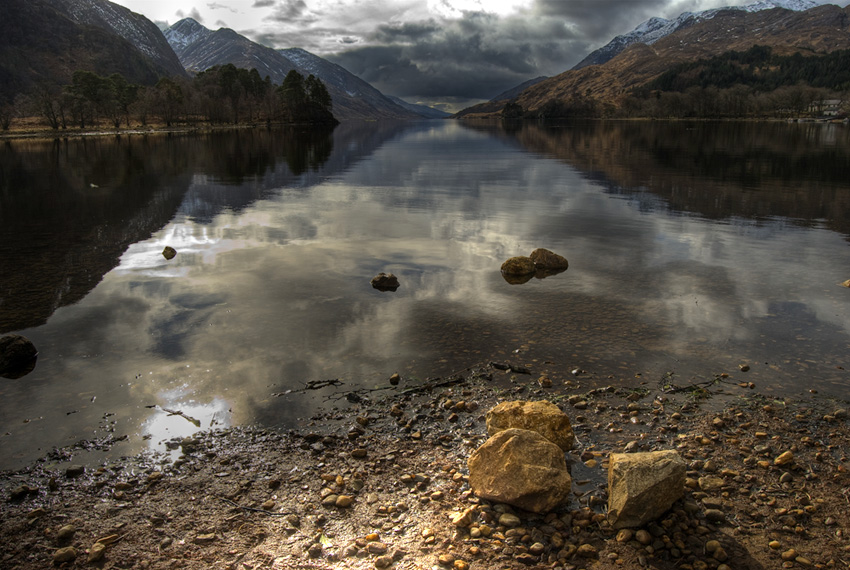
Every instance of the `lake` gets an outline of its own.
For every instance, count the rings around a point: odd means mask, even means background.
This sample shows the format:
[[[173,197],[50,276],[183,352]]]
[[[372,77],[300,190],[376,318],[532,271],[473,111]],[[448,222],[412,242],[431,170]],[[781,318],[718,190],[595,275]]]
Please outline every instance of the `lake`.
[[[320,401],[345,406],[345,391],[386,385],[390,374],[400,373],[403,387],[492,361],[516,363],[532,370],[520,383],[548,374],[559,391],[576,370],[585,390],[597,385],[655,386],[666,380],[684,386],[728,372],[732,381],[754,382],[762,394],[790,397],[812,390],[840,399],[850,398],[850,289],[839,285],[850,277],[850,127],[838,124],[609,122],[499,125],[438,121],[406,123],[344,123],[332,131],[245,129],[218,133],[81,137],[54,141],[15,140],[0,143],[0,332],[26,335],[40,350],[35,370],[23,377],[0,379],[0,469],[12,469],[77,440],[129,436],[112,453],[162,448],[163,441],[205,428],[254,423],[281,428],[304,425]],[[569,259],[567,272],[512,285],[499,273],[502,261],[543,247]],[[373,289],[369,280],[379,272],[393,272],[401,283],[396,292]],[[161,254],[166,245],[178,252],[170,261]]]

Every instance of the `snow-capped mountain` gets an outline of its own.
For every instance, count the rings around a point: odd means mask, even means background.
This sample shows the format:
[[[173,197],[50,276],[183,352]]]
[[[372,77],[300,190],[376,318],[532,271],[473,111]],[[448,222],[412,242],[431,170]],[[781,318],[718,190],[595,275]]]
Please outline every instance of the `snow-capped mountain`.
[[[184,18],[173,25],[163,30],[163,34],[171,47],[178,54],[188,46],[209,36],[212,32],[192,18]]]
[[[313,75],[325,82],[333,101],[333,112],[337,119],[404,119],[421,118],[421,116],[397,104],[370,85],[339,66],[300,48],[277,50],[258,44],[230,29],[224,28],[212,31],[189,17],[177,22],[162,32],[186,70],[193,72],[200,72],[217,65],[231,64],[246,69],[256,68],[262,77],[269,76],[273,83],[280,84],[290,70],[296,70],[304,76]]]
[[[576,70],[587,66],[605,63],[635,43],[652,44],[678,30],[715,17],[722,10],[741,10],[749,13],[778,8],[782,8],[794,11],[804,11],[819,5],[812,0],[758,0],[757,2],[744,6],[733,6],[707,10],[699,12],[684,12],[673,20],[657,17],[652,18],[640,24],[633,30],[627,33],[616,37],[604,46],[592,52],[571,69]]]

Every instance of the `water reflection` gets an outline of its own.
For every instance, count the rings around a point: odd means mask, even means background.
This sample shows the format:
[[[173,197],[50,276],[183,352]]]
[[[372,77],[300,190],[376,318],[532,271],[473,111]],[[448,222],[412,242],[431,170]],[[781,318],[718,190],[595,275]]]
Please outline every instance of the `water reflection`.
[[[162,410],[180,411],[207,426],[256,421],[272,425],[295,425],[311,414],[314,402],[295,392],[309,382],[338,378],[346,389],[383,384],[394,371],[409,379],[449,373],[479,361],[512,359],[561,381],[576,366],[599,374],[605,382],[638,385],[672,371],[683,377],[733,370],[744,360],[752,365],[748,378],[777,393],[815,386],[835,395],[846,395],[847,346],[850,324],[842,273],[847,253],[846,235],[829,230],[844,221],[815,214],[829,211],[829,195],[841,204],[850,190],[828,170],[814,167],[781,184],[767,179],[751,192],[758,197],[760,218],[748,218],[740,180],[703,180],[711,170],[688,155],[716,152],[706,135],[699,150],[653,152],[675,136],[658,125],[644,124],[650,133],[631,133],[639,126],[603,124],[551,131],[529,126],[512,133],[448,123],[343,126],[312,144],[299,173],[287,157],[295,143],[275,133],[250,131],[166,140],[150,160],[174,165],[171,177],[144,189],[136,208],[115,220],[149,220],[134,230],[148,235],[104,248],[87,290],[74,304],[56,305],[15,293],[49,320],[41,326],[17,326],[41,351],[38,368],[21,382],[0,384],[0,416],[7,436],[0,439],[7,465],[34,455],[37,449],[107,430],[150,435],[150,445],[191,432],[194,424]],[[569,259],[570,271],[514,287],[500,276],[502,260],[542,246]],[[834,151],[838,161],[849,146],[841,133],[810,148],[801,165]],[[805,201],[792,217],[781,216],[800,188],[821,188],[825,199]],[[392,294],[373,289],[369,281],[380,272],[395,274],[403,285]],[[117,143],[137,171],[164,173],[127,148],[138,142]],[[60,281],[48,266],[29,265],[26,280]],[[717,152],[736,155],[729,138],[718,132]],[[169,219],[156,228],[151,203],[159,204]],[[60,208],[76,204],[73,189],[54,200]],[[13,200],[6,184],[2,199],[25,212],[26,200]],[[640,159],[608,156],[615,148],[627,148]],[[167,244],[178,252],[170,261],[160,255]],[[94,227],[124,227],[117,221],[90,224]],[[117,263],[108,256],[121,247]]]
[[[822,224],[850,236],[850,196],[847,191],[847,174],[850,170],[850,130],[846,125],[817,123],[771,123],[653,122],[613,121],[557,124],[519,123],[505,126],[497,123],[479,124],[477,128],[510,138],[529,150],[563,160],[606,188],[608,192],[637,200],[641,210],[662,208],[697,214],[708,219],[739,217],[762,221],[786,218],[806,227]]]

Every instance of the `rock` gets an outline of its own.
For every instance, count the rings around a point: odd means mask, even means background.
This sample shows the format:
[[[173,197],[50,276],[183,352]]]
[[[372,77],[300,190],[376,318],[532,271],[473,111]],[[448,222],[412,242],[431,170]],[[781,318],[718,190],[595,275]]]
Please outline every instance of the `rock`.
[[[335,501],[335,507],[346,508],[351,506],[353,502],[353,497],[346,495],[339,495]]]
[[[167,260],[171,260],[172,259],[176,256],[177,252],[174,248],[170,246],[166,246],[162,252],[163,257]]]
[[[398,385],[400,381],[400,375],[397,373],[393,373],[389,379],[390,384],[393,385]]]
[[[725,516],[723,512],[717,509],[707,509],[705,512],[706,519],[710,522],[715,523],[722,523],[726,521]]]
[[[726,482],[722,478],[713,476],[705,476],[698,479],[698,483],[701,490],[708,493],[720,490]]]
[[[466,527],[470,526],[473,520],[474,515],[477,509],[477,506],[473,506],[466,509],[462,512],[458,512],[452,513],[451,517],[451,521],[454,526],[459,527]]]
[[[394,561],[392,556],[384,555],[376,558],[374,562],[374,566],[379,569],[386,568],[390,567]]]
[[[91,547],[88,552],[88,563],[96,562],[104,557],[106,550],[107,546],[100,542],[96,542]]]
[[[556,405],[549,401],[513,401],[500,403],[486,413],[486,423],[488,435],[492,436],[505,429],[516,428],[533,431],[538,433],[565,451],[572,449],[575,439],[568,416]]]
[[[209,533],[207,534],[201,534],[195,537],[193,541],[194,543],[199,545],[206,544],[210,543],[216,540],[216,536],[215,533]]]
[[[17,501],[22,499],[29,495],[38,493],[38,488],[32,487],[28,485],[22,485],[11,491],[9,501]]]
[[[590,544],[581,544],[577,550],[576,555],[582,558],[598,558],[598,552],[597,548]]]
[[[538,560],[538,557],[532,554],[528,553],[522,553],[515,556],[515,560],[520,563],[531,566],[537,564]]]
[[[56,550],[53,556],[53,563],[56,565],[75,560],[77,556],[77,552],[74,548],[69,546]]]
[[[568,498],[571,491],[571,479],[567,469],[563,450],[537,432],[514,428],[500,431],[472,453],[468,461],[470,489],[479,497],[496,502],[509,504],[533,512],[540,513],[550,511]]]
[[[850,288],[850,280],[845,280],[841,285],[845,287]]]
[[[34,367],[38,351],[34,345],[30,340],[23,336],[15,334],[0,337],[0,376],[13,379],[22,377],[31,371]]]
[[[685,476],[687,468],[685,462],[675,450],[626,454],[612,453],[609,460],[608,499],[609,519],[613,528],[638,527],[655,519],[671,507],[673,503],[684,495]]]
[[[57,539],[61,541],[67,541],[71,540],[74,536],[76,532],[76,527],[71,524],[66,524],[60,528],[57,532]]]
[[[560,255],[556,254],[549,250],[542,248],[538,248],[533,251],[529,257],[533,262],[537,269],[552,270],[563,270],[567,269],[569,265],[567,259]]]
[[[516,276],[528,276],[533,275],[536,271],[535,263],[530,257],[520,256],[507,259],[501,266],[501,271],[503,275]]]
[[[381,291],[396,291],[400,285],[398,279],[393,273],[380,273],[371,279],[371,283],[372,287]]]
[[[786,465],[792,463],[794,460],[794,454],[790,451],[786,451],[774,459],[774,465],[781,466]]]
[[[66,478],[77,478],[85,473],[85,467],[81,465],[76,465],[67,467],[65,473]]]
[[[500,515],[500,516],[498,521],[500,525],[504,526],[508,528],[514,528],[520,526],[521,520],[515,515],[511,513],[504,513]]]

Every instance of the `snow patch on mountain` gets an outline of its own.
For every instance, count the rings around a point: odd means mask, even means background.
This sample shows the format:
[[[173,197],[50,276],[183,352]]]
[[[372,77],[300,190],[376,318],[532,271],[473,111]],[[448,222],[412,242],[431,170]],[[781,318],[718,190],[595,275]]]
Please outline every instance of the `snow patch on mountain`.
[[[673,20],[657,17],[652,18],[640,24],[633,30],[627,33],[616,37],[607,44],[591,53],[571,69],[579,69],[587,66],[605,63],[635,43],[642,43],[650,45],[687,25],[691,25],[714,18],[720,12],[726,10],[740,10],[748,12],[754,12],[777,8],[782,8],[794,11],[803,11],[813,8],[819,5],[813,0],[758,0],[757,2],[743,6],[732,6],[696,12],[684,12]]]
[[[176,52],[180,49],[184,49],[188,46],[210,35],[212,32],[192,18],[185,18],[164,30],[163,33],[169,43]]]

